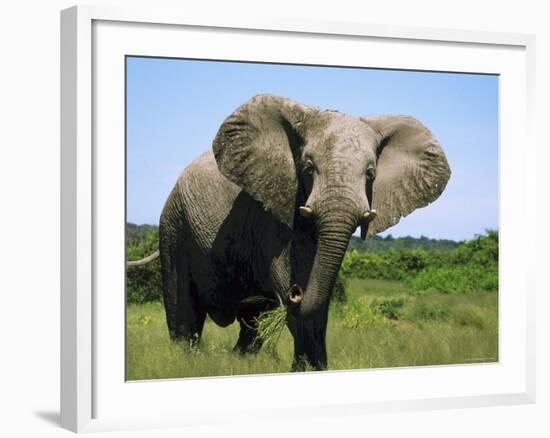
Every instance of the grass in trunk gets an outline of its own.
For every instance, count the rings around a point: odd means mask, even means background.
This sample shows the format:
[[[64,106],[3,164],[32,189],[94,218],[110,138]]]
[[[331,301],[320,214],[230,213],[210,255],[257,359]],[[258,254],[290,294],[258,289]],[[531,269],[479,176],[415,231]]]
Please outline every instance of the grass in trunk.
[[[256,342],[260,343],[264,346],[262,347],[274,352],[284,328],[286,324],[287,308],[282,306],[274,309],[263,312],[254,320],[256,321],[257,333]]]

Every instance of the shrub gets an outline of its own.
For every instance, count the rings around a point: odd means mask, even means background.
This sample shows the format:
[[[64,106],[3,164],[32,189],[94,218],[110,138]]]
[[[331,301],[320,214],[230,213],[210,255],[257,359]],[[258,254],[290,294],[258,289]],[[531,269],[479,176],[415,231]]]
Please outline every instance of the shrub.
[[[405,302],[405,298],[389,298],[391,299],[386,299],[379,302],[376,300],[373,301],[370,306],[375,312],[391,320],[396,320],[400,319],[401,308],[402,308]]]
[[[344,258],[340,274],[345,278],[396,280],[403,281],[414,290],[421,292],[429,291],[450,292],[468,292],[476,290],[498,290],[498,232],[493,230],[487,230],[485,235],[478,235],[472,240],[461,242],[456,248],[449,250],[428,249],[418,248],[397,250],[393,249],[372,254],[358,252],[354,250],[348,252]]]
[[[129,267],[127,268],[126,295],[127,303],[134,303],[139,304],[147,302],[158,301],[162,299],[162,286],[159,260],[158,259],[145,265]]]
[[[408,279],[407,284],[414,290],[420,292],[432,292],[455,293],[460,292],[464,293],[482,290],[494,290],[498,289],[498,271],[495,269],[484,269],[474,266],[454,266],[448,267],[429,268],[421,272],[416,276]]]
[[[393,264],[387,254],[381,253],[374,254],[362,253],[353,250],[345,254],[340,273],[346,278],[353,278],[394,279],[400,279],[403,273]]]
[[[126,273],[126,297],[127,303],[139,303],[158,301],[162,299],[162,288],[160,266],[160,261],[158,259],[145,265],[128,267]],[[127,260],[136,260],[144,257],[152,253],[158,249],[158,228],[152,226],[138,227],[139,233],[130,223],[127,229]]]
[[[338,318],[342,327],[345,329],[358,329],[385,323],[385,317],[379,313],[371,306],[366,305],[363,301],[356,297],[349,299],[346,303],[338,307]]]

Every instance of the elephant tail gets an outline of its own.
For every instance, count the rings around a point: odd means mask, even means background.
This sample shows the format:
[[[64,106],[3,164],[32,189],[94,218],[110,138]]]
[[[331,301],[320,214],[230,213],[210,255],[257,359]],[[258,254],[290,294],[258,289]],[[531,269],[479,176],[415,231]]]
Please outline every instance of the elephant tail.
[[[158,258],[161,252],[157,249],[156,251],[149,255],[139,260],[127,261],[127,266],[138,266],[146,264]]]

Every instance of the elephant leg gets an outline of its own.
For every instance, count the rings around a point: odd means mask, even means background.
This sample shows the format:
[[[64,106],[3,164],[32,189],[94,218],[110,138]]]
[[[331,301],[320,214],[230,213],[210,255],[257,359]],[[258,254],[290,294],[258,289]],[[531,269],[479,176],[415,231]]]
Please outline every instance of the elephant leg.
[[[260,350],[262,343],[257,337],[257,323],[255,318],[260,314],[239,314],[238,318],[240,326],[239,338],[233,350],[241,354],[256,353]]]
[[[326,333],[328,316],[328,303],[320,310],[319,314],[308,320],[302,320],[290,315],[288,321],[288,325],[294,340],[294,358],[292,366],[292,371],[302,371],[306,370],[308,366],[316,370],[323,370],[327,369]]]
[[[178,339],[182,339],[192,347],[198,346],[202,333],[206,316],[206,311],[202,309],[196,298],[193,287],[186,276],[178,275],[178,304],[176,322],[176,331]]]
[[[206,313],[199,304],[189,275],[189,270],[187,262],[170,254],[161,255],[164,301],[167,322],[170,338],[174,341],[184,341],[193,347],[198,345],[206,317]]]

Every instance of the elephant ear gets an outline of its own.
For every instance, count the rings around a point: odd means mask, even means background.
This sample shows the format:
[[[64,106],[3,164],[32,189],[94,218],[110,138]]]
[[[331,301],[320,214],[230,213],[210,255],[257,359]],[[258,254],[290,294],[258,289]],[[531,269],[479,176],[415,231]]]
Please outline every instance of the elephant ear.
[[[239,186],[253,198],[258,201],[281,222],[292,228],[294,220],[296,198],[298,187],[295,159],[299,156],[305,122],[309,116],[318,113],[318,109],[302,105],[289,99],[266,94],[255,96],[234,111],[222,124],[213,142],[213,150],[220,172],[231,181]]]
[[[376,234],[398,223],[400,219],[418,208],[424,207],[438,198],[443,191],[450,177],[451,172],[445,154],[435,138],[427,128],[414,117],[395,115],[360,118],[366,123],[378,134],[378,142],[376,150],[377,160],[376,176],[372,191],[372,208],[376,208],[377,216],[369,225],[368,235]]]

